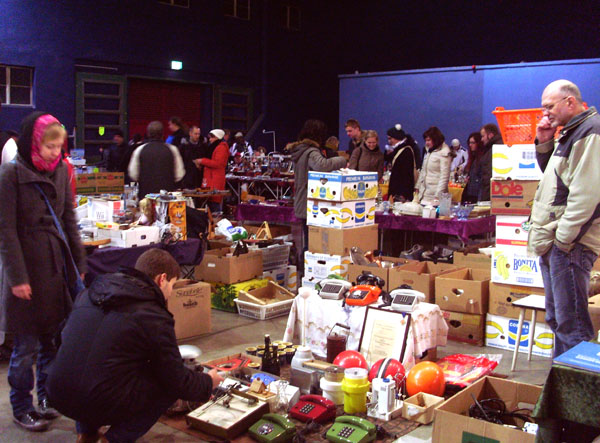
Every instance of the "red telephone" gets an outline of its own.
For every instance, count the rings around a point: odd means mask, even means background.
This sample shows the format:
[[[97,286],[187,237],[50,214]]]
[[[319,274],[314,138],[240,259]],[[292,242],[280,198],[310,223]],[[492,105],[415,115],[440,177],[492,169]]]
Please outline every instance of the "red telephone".
[[[353,306],[366,306],[377,302],[383,291],[383,286],[385,286],[385,281],[379,277],[365,271],[357,277],[357,284],[349,289],[346,294],[343,304],[347,304]]]
[[[331,401],[319,395],[302,395],[297,402],[290,410],[288,415],[300,421],[305,422],[313,420],[319,423],[323,423],[336,417],[336,405]]]

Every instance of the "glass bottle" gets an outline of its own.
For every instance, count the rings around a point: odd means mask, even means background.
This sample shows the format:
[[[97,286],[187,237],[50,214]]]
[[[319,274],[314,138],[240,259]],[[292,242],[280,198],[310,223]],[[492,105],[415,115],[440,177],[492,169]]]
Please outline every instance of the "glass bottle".
[[[271,368],[270,373],[279,376],[280,374],[280,366],[278,356],[278,345],[274,345],[272,346],[271,357],[271,365],[270,363]]]
[[[273,412],[277,414],[283,415],[287,415],[289,407],[289,402],[288,398],[286,394],[286,390],[289,383],[287,380],[279,379],[281,380],[276,381],[275,384],[277,391],[274,410]]]
[[[270,336],[269,334],[265,334],[264,342],[265,344],[264,354],[263,354],[261,362],[261,371],[270,372],[271,356],[271,351]]]

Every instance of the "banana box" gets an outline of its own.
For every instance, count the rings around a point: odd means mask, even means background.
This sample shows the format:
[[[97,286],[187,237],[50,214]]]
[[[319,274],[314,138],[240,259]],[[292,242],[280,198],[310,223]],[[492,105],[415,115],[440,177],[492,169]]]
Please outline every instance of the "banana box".
[[[530,224],[528,220],[528,216],[504,216],[496,215],[496,246],[502,248],[512,248],[514,247],[523,248],[527,246]]]
[[[307,194],[308,198],[319,199],[331,201],[346,201],[372,199],[376,198],[378,190],[378,174],[371,172],[365,172],[350,170],[325,172],[308,171],[308,185]]]
[[[373,225],[375,222],[376,199],[340,202],[312,199],[307,199],[307,225],[312,226],[343,229]]]
[[[493,252],[491,274],[491,282],[498,283],[544,288],[540,267],[539,257],[533,256],[528,256],[526,247],[515,248],[496,248]]]
[[[346,278],[348,274],[348,266],[351,262],[350,256],[333,255],[318,253],[313,253],[306,250],[304,257],[304,265],[305,277],[314,277],[317,279],[322,279],[326,278],[331,274],[338,274],[343,277]]]
[[[288,290],[292,292],[296,293],[298,288],[298,279],[297,266],[293,265],[288,265],[286,268],[285,284],[284,287]]]
[[[265,271],[263,272],[262,277],[263,279],[267,279],[268,281],[272,281],[283,287],[285,286],[286,276],[287,270],[285,266],[276,269]]]
[[[486,314],[485,335],[485,346],[488,346],[513,351],[515,347],[518,330],[518,320],[491,314]],[[545,357],[552,357],[552,351],[554,340],[554,336],[551,330],[547,324],[536,322],[533,341],[532,354]],[[530,326],[530,321],[524,320],[519,348],[519,352],[524,353],[528,353],[529,341],[531,339]]]
[[[305,287],[311,289],[315,289],[316,284],[321,280],[313,277],[303,277],[302,280],[302,287]]]
[[[543,173],[539,167],[536,158],[535,144],[526,144],[516,145],[511,146],[503,145],[493,145],[492,150],[492,177],[516,180],[541,180]]]

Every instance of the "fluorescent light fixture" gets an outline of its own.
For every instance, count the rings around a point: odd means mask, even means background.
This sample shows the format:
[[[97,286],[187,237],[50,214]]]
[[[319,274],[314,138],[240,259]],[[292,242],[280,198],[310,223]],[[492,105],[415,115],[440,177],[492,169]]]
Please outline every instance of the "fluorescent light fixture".
[[[181,70],[183,66],[183,63],[180,61],[172,60],[171,63],[171,69],[174,70]]]

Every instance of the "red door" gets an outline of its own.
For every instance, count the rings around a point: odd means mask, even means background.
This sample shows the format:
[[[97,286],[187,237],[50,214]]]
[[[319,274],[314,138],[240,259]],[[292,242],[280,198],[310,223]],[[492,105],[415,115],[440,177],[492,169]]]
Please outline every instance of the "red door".
[[[154,120],[160,120],[164,126],[163,139],[170,135],[167,124],[170,117],[178,115],[187,126],[200,125],[201,120],[203,85],[175,82],[171,81],[130,78],[128,88],[129,126],[130,137],[137,133],[145,137],[147,124]]]

